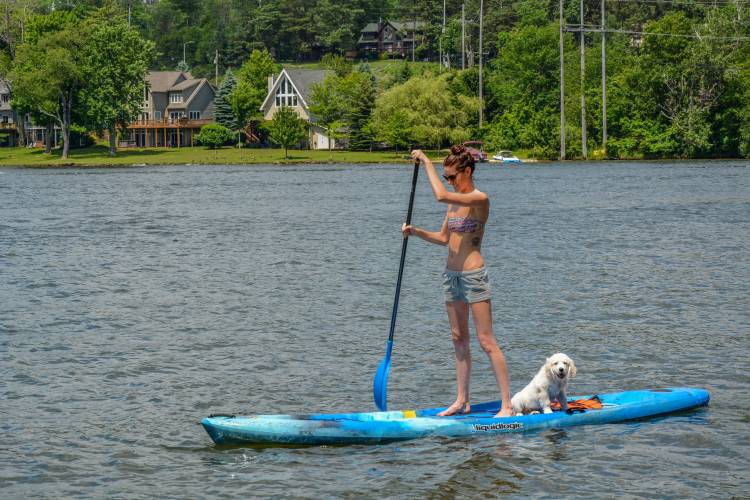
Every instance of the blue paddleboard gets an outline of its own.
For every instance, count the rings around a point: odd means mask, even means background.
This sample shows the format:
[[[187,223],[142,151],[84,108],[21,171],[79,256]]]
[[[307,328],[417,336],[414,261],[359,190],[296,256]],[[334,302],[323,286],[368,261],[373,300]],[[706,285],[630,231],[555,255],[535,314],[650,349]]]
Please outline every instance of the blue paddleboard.
[[[708,391],[696,388],[667,388],[597,394],[602,407],[569,413],[564,411],[500,418],[492,418],[499,411],[500,401],[471,406],[471,413],[448,417],[436,417],[445,408],[359,413],[287,415],[227,416],[211,416],[200,422],[216,444],[241,444],[264,443],[323,445],[328,444],[375,444],[434,436],[461,437],[532,431],[548,428],[559,428],[577,425],[604,424],[660,415],[706,405],[710,397]],[[577,396],[568,399],[588,399],[594,396]]]

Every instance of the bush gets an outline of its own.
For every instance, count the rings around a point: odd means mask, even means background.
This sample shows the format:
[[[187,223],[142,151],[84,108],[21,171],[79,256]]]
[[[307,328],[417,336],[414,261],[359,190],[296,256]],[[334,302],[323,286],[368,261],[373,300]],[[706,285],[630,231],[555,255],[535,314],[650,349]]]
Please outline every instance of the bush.
[[[89,131],[82,127],[73,125],[70,130],[70,148],[72,149],[87,148],[93,146],[96,141],[91,135]],[[61,135],[57,134],[60,141],[61,139]]]
[[[196,137],[196,142],[200,145],[208,147],[210,149],[215,149],[233,140],[234,134],[230,129],[218,124],[210,124],[203,127],[200,132]]]

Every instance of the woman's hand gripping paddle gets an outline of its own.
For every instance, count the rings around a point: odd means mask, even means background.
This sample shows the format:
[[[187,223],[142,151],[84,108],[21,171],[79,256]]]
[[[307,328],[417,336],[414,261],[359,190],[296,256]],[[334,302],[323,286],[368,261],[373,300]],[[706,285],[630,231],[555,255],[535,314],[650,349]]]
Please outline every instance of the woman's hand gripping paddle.
[[[374,380],[373,387],[373,393],[376,406],[381,411],[387,411],[387,379],[390,367],[390,361],[398,306],[408,239],[408,237],[404,237],[403,241],[397,283],[390,327],[389,337],[385,356],[379,364]],[[416,160],[414,166],[411,191],[406,220],[406,225],[410,225],[414,200],[416,185],[419,169],[419,161]]]

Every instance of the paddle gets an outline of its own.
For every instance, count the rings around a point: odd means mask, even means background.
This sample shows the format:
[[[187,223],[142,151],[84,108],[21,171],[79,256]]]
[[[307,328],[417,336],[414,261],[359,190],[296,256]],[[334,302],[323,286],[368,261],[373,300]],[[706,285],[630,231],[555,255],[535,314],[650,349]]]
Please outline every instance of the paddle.
[[[403,238],[397,283],[388,339],[386,353],[379,365],[373,383],[373,393],[376,406],[381,411],[387,411],[387,379],[390,367],[390,361],[397,313],[407,246],[408,242],[408,237]],[[414,200],[416,184],[419,170],[419,161],[416,160],[414,166],[411,191],[406,221],[406,225],[410,225]]]

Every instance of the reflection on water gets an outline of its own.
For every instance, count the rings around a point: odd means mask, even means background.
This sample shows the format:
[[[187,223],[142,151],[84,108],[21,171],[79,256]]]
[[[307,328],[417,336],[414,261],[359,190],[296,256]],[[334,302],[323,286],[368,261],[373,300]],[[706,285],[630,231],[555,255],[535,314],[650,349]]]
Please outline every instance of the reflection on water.
[[[750,256],[750,167],[743,162],[620,163],[479,166],[476,182],[492,196],[492,211],[483,245],[494,288],[493,310],[498,340],[506,352],[514,390],[524,387],[547,355],[561,350],[574,358],[579,371],[570,388],[571,395],[665,386],[700,386],[712,391],[711,407],[636,422],[472,439],[433,438],[378,446],[320,447],[215,447],[197,422],[210,413],[299,413],[373,410],[371,381],[385,348],[401,243],[399,229],[408,198],[412,166],[236,166],[91,169],[4,169],[0,178],[0,421],[4,437],[0,486],[6,497],[106,496],[131,498],[228,496],[373,497],[581,496],[581,484],[606,485],[604,496],[743,496],[750,487],[746,472],[748,359]],[[454,399],[453,353],[439,285],[446,249],[415,240],[408,251],[389,382],[389,406],[395,409],[443,406]],[[472,402],[497,400],[496,387],[486,359],[473,339]],[[437,229],[444,215],[423,179],[418,187],[413,220],[417,225]]]

